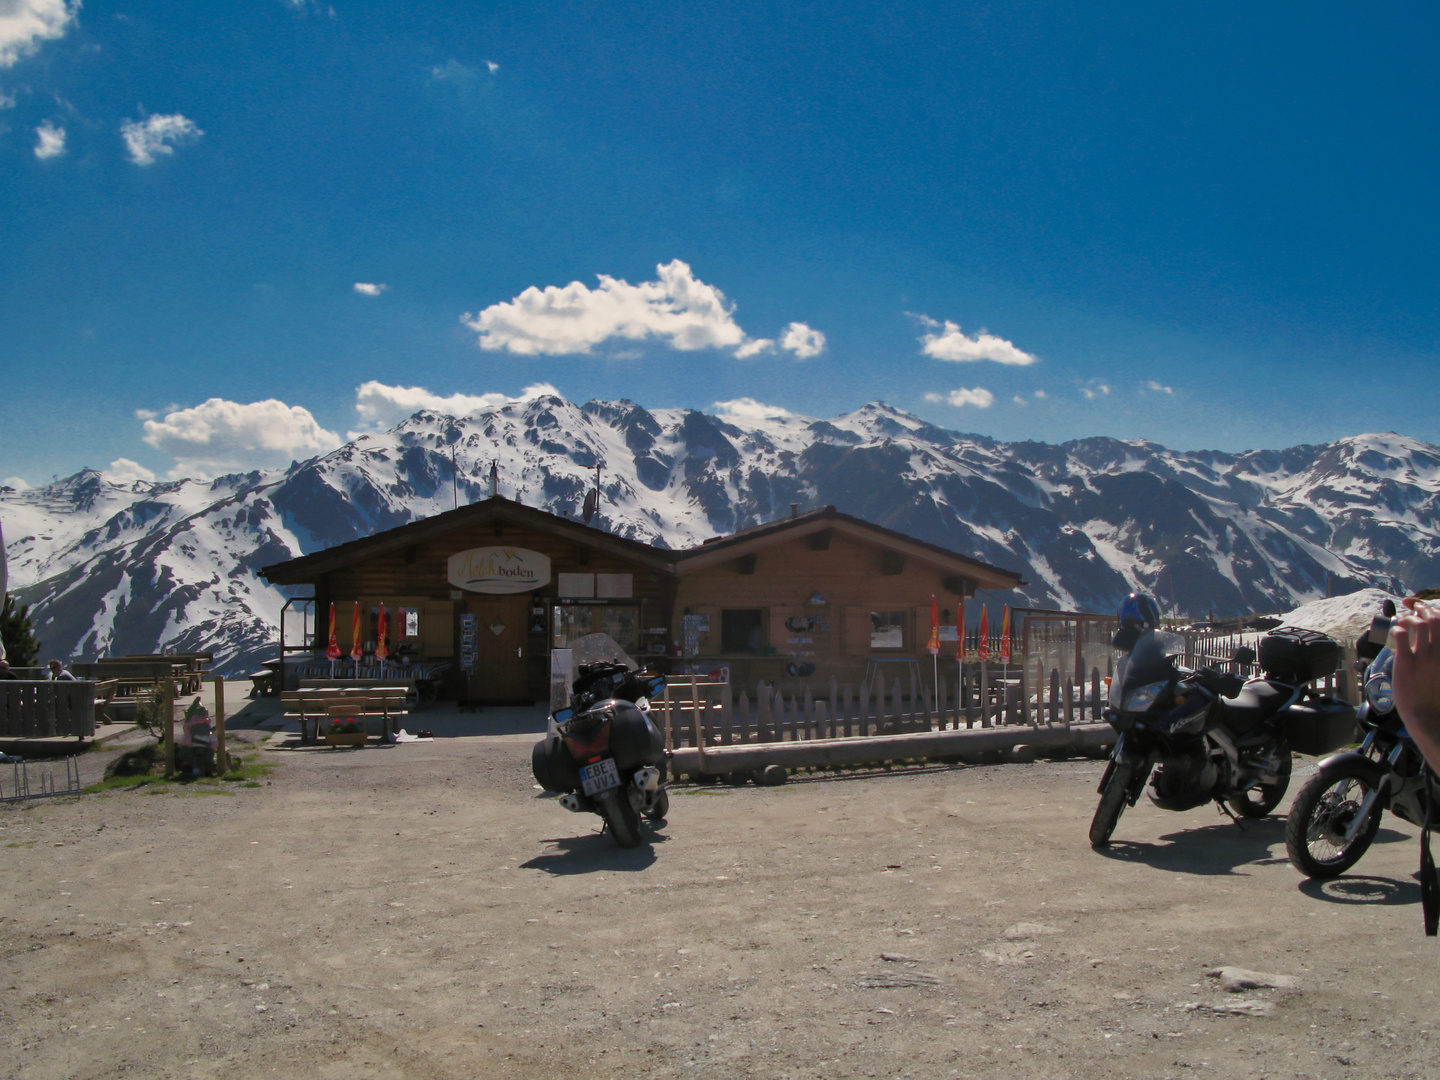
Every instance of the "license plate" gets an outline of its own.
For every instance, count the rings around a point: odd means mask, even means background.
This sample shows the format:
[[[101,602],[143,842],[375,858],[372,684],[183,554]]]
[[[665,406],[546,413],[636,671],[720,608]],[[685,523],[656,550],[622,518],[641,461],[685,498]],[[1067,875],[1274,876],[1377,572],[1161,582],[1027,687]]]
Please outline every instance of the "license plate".
[[[598,762],[584,767],[580,770],[584,795],[593,795],[620,786],[620,779],[614,758],[605,758]]]

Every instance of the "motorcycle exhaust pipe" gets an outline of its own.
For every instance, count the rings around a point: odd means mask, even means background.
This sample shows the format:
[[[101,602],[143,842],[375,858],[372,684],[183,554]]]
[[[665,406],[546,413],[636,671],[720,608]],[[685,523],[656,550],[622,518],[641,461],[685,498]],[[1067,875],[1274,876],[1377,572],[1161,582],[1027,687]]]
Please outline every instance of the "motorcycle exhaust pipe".
[[[581,805],[579,796],[574,793],[569,793],[561,796],[559,803],[562,807],[572,812],[582,812],[585,808]]]
[[[643,793],[651,794],[659,790],[660,772],[656,767],[645,766],[641,768],[634,774],[633,783],[636,789]]]

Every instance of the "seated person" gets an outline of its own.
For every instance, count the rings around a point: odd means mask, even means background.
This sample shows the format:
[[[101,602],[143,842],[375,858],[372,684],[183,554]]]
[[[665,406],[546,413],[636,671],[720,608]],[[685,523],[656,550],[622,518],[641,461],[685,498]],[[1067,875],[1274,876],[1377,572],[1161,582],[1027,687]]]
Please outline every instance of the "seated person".
[[[78,681],[75,675],[68,671],[64,666],[61,660],[52,658],[49,662],[49,677],[50,681]]]
[[[11,668],[6,660],[0,658],[0,680],[5,680],[20,681],[20,676]]]

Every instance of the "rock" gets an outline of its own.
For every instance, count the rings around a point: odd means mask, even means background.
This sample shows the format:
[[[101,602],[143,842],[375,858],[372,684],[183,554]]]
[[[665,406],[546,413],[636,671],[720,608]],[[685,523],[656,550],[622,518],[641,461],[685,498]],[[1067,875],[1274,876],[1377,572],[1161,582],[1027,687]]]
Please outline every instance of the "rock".
[[[1209,978],[1217,978],[1224,989],[1231,992],[1240,992],[1257,989],[1273,989],[1298,992],[1299,984],[1295,977],[1259,972],[1233,967],[1223,967],[1205,972]]]
[[[863,988],[903,988],[907,987],[926,988],[934,988],[941,985],[940,980],[937,976],[915,972],[887,972],[880,974],[865,974],[856,979],[856,986]]]
[[[896,953],[881,952],[880,957],[883,961],[898,963],[919,963],[924,962],[922,958],[918,958]]]
[[[1038,923],[1022,923],[1013,924],[1005,930],[1003,936],[1008,941],[1018,941],[1029,940],[1042,935],[1056,934],[1063,932],[1060,928]]]
[[[1191,1012],[1198,1011],[1224,1015],[1232,1015],[1261,1017],[1273,1015],[1276,1006],[1271,1001],[1247,1001],[1243,1002],[1217,1004],[1200,1002],[1183,1003],[1176,1007]]]
[[[1034,953],[1018,943],[1003,943],[990,948],[980,950],[982,957],[994,963],[1004,965],[1022,964],[1034,957]]]

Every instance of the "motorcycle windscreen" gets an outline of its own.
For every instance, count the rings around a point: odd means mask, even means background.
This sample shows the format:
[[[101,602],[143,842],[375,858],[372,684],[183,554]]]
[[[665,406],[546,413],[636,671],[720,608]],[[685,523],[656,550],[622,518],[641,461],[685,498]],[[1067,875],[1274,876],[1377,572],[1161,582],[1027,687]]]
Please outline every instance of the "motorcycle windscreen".
[[[593,633],[574,640],[569,646],[572,651],[572,661],[576,669],[583,665],[605,662],[622,664],[630,670],[637,670],[639,666],[618,644],[612,637],[604,633]]]
[[[1168,680],[1176,675],[1174,657],[1183,653],[1185,646],[1185,639],[1179,635],[1163,631],[1146,631],[1136,642],[1130,653],[1123,674],[1122,692],[1130,687]]]

